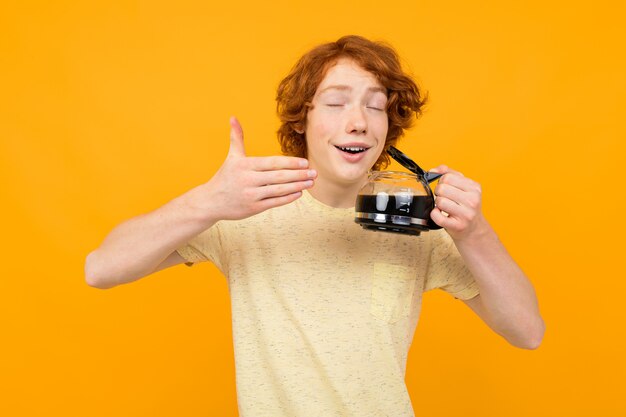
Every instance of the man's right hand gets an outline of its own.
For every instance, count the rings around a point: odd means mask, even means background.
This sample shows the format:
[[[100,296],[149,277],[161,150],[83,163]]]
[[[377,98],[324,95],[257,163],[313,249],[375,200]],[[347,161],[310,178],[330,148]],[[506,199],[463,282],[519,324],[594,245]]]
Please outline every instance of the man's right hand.
[[[109,288],[136,280],[161,269],[185,262],[175,250],[220,220],[243,219],[268,209],[290,203],[300,197],[303,190],[312,186],[317,174],[308,168],[308,160],[301,158],[282,156],[260,157],[245,157],[242,128],[234,116],[231,120],[230,150],[224,163],[211,180],[192,189],[152,212],[134,217],[115,227],[107,236],[101,245],[87,256],[85,267],[86,280],[89,285],[99,288]]]
[[[210,181],[199,188],[195,203],[199,208],[208,210],[212,213],[211,217],[222,220],[234,220],[246,218],[271,208],[280,206],[293,202],[302,195],[302,190],[312,187],[317,174],[314,170],[308,170],[308,161],[303,158],[286,156],[248,157],[245,153],[242,127],[235,117],[231,117],[230,146],[229,152],[224,163]]]

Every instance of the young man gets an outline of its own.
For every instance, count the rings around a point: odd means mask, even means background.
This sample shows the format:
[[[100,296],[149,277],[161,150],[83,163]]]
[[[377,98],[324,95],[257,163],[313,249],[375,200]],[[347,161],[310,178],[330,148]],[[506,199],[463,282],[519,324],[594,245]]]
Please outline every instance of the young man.
[[[443,165],[436,170],[443,174],[435,190],[437,207],[430,217],[445,229],[424,233],[418,237],[366,231],[354,222],[354,202],[371,169],[383,168],[388,160],[385,152],[417,116],[424,101],[415,83],[401,69],[395,52],[387,46],[350,35],[306,53],[278,88],[278,110],[282,123],[278,136],[286,156],[252,158],[245,155],[242,130],[236,119],[231,119],[231,149],[222,167],[207,183],[200,185],[153,212],[131,219],[112,230],[100,247],[86,258],[87,283],[101,289],[132,281],[178,263],[213,262],[228,279],[231,298],[239,409],[241,416],[414,416],[404,379],[407,355],[420,312],[422,292],[439,287],[468,304],[489,326],[518,348],[537,348],[545,330],[532,285],[505,250],[481,212],[480,184]]]

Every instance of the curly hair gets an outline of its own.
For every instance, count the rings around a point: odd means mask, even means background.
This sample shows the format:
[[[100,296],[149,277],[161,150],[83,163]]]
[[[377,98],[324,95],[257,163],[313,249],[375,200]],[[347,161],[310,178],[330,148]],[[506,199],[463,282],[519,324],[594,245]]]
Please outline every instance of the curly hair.
[[[390,160],[386,150],[396,142],[421,114],[427,98],[419,89],[411,77],[402,70],[398,55],[392,47],[382,42],[374,42],[360,36],[351,35],[342,37],[335,42],[319,45],[301,57],[286,77],[280,82],[277,92],[277,112],[282,124],[277,132],[282,152],[287,155],[307,158],[307,149],[304,132],[308,110],[312,107],[312,100],[318,87],[329,69],[341,58],[349,58],[367,71],[373,74],[386,90],[388,99],[386,108],[389,124],[384,150],[372,169],[383,169],[389,164]]]

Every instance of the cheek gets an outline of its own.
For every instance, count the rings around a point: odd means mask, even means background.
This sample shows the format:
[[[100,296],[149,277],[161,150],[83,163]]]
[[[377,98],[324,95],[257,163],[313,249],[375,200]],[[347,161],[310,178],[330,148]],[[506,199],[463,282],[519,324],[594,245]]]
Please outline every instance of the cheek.
[[[332,122],[330,122],[328,118],[321,120],[309,120],[306,131],[308,140],[317,141],[324,139],[329,136],[332,131]]]
[[[387,136],[389,123],[389,120],[387,116],[386,116],[380,120],[376,125],[378,136],[380,139],[385,140]]]

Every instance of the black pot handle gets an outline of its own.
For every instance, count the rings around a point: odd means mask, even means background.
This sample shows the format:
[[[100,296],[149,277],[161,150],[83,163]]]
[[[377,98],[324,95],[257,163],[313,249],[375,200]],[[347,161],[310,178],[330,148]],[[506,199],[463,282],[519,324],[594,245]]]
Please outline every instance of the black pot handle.
[[[419,165],[406,155],[391,145],[387,151],[389,155],[403,166],[418,176],[418,180],[425,182],[425,186],[429,188],[429,184],[441,177],[444,174],[424,171]],[[436,224],[430,217],[430,211],[426,226],[431,230],[437,230],[443,228]],[[434,192],[433,197],[434,199]]]

